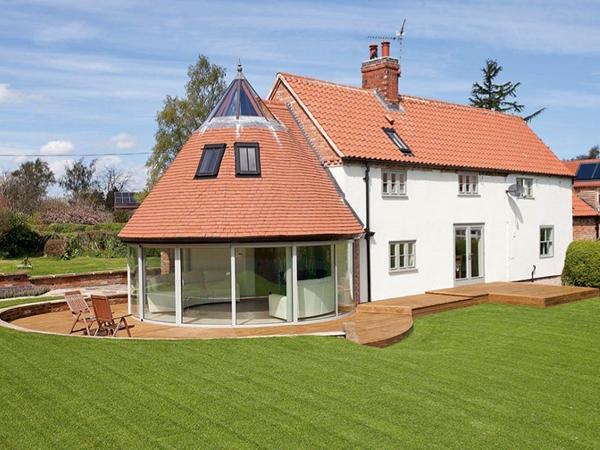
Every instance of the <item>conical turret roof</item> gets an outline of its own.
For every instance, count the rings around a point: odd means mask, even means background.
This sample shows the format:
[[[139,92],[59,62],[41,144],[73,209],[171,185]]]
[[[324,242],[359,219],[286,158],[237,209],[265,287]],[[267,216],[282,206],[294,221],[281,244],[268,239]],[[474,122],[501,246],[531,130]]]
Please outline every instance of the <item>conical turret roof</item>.
[[[224,94],[210,114],[207,120],[209,123],[213,118],[226,117],[238,119],[242,117],[263,118],[269,121],[276,120],[273,115],[265,105],[251,85],[242,73],[242,65],[238,64],[236,77],[227,88]]]

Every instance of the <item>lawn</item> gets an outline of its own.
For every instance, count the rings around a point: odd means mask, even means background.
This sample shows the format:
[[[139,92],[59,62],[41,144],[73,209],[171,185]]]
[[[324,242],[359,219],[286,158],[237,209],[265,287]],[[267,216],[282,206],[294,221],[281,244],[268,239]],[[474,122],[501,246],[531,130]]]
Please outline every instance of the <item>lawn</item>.
[[[62,447],[134,447],[141,448],[204,447],[339,448],[462,447],[533,448],[600,447],[600,299],[569,304],[545,310],[486,304],[416,319],[414,332],[404,341],[384,349],[364,348],[341,339],[313,337],[199,341],[133,341],[92,340],[31,334],[0,328],[0,448]]]
[[[0,300],[0,309],[24,304],[44,302],[57,300],[64,299],[64,295],[50,295],[46,296],[27,297],[11,300],[12,299],[4,300]]]
[[[71,273],[77,273],[108,270],[121,270],[126,269],[127,265],[126,258],[106,258],[84,257],[78,257],[68,260],[52,257],[31,257],[29,259],[33,267],[29,272],[32,275],[62,274]],[[21,270],[16,267],[22,262],[23,258],[15,259],[0,259],[0,273],[11,273]]]

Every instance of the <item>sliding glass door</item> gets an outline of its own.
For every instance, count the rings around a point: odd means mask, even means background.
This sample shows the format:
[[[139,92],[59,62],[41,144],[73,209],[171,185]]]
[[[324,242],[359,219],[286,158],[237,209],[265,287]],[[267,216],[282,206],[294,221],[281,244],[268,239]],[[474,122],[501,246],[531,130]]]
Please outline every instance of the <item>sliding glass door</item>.
[[[474,281],[483,281],[484,275],[484,254],[483,231],[483,225],[456,225],[454,229],[455,279],[456,283]]]
[[[292,256],[291,247],[243,247],[235,248],[235,278],[236,282],[235,309],[235,325],[243,325],[281,323],[293,321],[292,265]]]

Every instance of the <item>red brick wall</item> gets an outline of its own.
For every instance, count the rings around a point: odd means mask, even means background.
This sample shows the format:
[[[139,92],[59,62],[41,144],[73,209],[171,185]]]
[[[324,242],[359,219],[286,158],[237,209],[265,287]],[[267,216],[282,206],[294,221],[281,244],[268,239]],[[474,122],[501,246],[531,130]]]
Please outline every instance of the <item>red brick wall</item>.
[[[593,239],[597,239],[596,232],[596,217],[573,217],[573,239],[576,240]]]
[[[398,103],[398,84],[400,68],[397,58],[379,58],[364,62],[361,69],[362,75],[362,87],[366,89],[377,89],[380,93],[388,102]]]
[[[165,274],[174,273],[174,249],[168,249],[160,252],[161,262],[161,274]]]
[[[56,300],[58,301],[40,302],[27,305],[16,306],[5,311],[0,314],[0,319],[6,322],[10,322],[17,319],[29,317],[35,315],[61,311],[66,311],[68,308],[65,301]],[[126,303],[128,300],[126,295],[122,295],[112,295],[106,296],[111,304],[119,304]]]
[[[353,258],[352,256],[353,264],[353,297],[355,304],[359,304],[361,300],[360,295],[360,240],[356,239],[353,242]]]
[[[62,288],[109,285],[116,284],[127,284],[127,270],[116,270],[114,271],[106,271],[90,273],[36,276],[29,276],[25,273],[19,274],[0,275],[0,287],[21,286],[35,285],[36,286],[48,286],[53,289]]]

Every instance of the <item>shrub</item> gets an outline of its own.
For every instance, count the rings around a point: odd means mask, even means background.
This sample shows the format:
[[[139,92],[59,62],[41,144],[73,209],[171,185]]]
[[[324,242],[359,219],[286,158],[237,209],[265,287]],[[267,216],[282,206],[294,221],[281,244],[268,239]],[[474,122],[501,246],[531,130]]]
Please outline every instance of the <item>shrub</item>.
[[[74,224],[93,225],[112,221],[112,217],[111,213],[97,209],[92,205],[80,202],[71,204],[67,202],[59,200],[53,200],[46,203],[46,206],[41,216],[41,221],[45,223]]]
[[[115,222],[120,223],[127,223],[131,216],[130,212],[126,210],[115,210],[113,214],[113,218]]]
[[[80,256],[86,256],[108,258],[123,257],[127,256],[127,247],[114,233],[99,231],[87,232],[79,233],[68,238],[65,250],[62,255],[62,259],[69,259]]]
[[[44,286],[14,286],[10,287],[0,287],[0,299],[19,297],[39,296],[49,291],[51,289],[45,286]],[[0,309],[2,306],[0,303]]]
[[[46,238],[29,227],[26,216],[18,213],[10,212],[3,212],[0,216],[0,254],[4,257],[12,257],[38,255],[42,251]]]
[[[565,285],[569,285],[591,287],[600,287],[600,241],[589,241],[584,240],[580,241],[573,241],[569,246],[567,250],[562,276],[562,280]]]
[[[65,252],[67,245],[67,239],[49,239],[44,246],[44,254],[47,256],[62,257]]]

